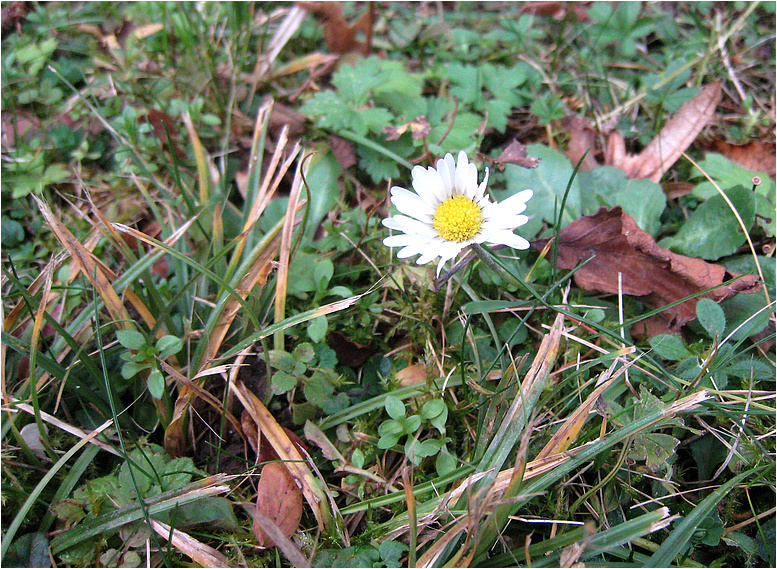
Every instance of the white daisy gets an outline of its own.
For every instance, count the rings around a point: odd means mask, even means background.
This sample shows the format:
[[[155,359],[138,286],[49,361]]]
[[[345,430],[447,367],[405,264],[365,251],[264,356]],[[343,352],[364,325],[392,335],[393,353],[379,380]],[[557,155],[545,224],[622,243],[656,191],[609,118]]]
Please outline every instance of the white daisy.
[[[526,223],[529,217],[520,214],[526,209],[526,203],[533,194],[532,190],[524,190],[499,203],[493,202],[485,193],[488,177],[487,167],[483,182],[478,186],[476,165],[469,163],[465,152],[461,151],[456,162],[450,153],[437,162],[437,168],[416,166],[412,169],[412,183],[415,193],[397,186],[391,188],[391,201],[400,213],[383,220],[383,226],[404,233],[387,237],[383,242],[387,247],[401,247],[397,254],[400,259],[420,254],[416,264],[425,264],[440,256],[437,272],[438,277],[445,262],[456,257],[461,250],[474,243],[502,244],[517,249],[528,249],[530,245],[527,240],[513,233],[514,229]]]

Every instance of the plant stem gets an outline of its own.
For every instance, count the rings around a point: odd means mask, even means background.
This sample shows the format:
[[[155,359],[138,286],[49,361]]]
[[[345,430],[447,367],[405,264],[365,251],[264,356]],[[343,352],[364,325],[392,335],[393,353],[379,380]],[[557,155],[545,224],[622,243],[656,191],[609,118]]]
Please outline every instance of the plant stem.
[[[469,247],[472,252],[494,273],[506,284],[514,284],[518,281],[511,275],[496,262],[488,251],[486,251],[482,245],[473,242]]]

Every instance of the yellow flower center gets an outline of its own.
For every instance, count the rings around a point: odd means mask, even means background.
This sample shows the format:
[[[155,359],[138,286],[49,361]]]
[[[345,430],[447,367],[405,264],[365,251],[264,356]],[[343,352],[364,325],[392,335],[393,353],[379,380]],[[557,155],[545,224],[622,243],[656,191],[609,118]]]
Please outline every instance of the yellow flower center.
[[[463,195],[457,195],[446,200],[438,206],[433,217],[433,227],[443,239],[451,241],[464,241],[473,237],[479,232],[483,219],[480,205]]]

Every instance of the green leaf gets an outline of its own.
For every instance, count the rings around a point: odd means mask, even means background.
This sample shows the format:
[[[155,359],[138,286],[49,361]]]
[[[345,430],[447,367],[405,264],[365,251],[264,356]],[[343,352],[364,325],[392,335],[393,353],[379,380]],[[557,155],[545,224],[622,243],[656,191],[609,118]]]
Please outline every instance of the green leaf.
[[[690,357],[692,354],[689,352],[680,336],[667,334],[662,334],[650,338],[650,346],[664,359],[676,361]]]
[[[381,449],[387,449],[392,447],[396,445],[401,435],[399,434],[388,434],[380,437],[376,446]]]
[[[300,344],[296,347],[294,349],[291,356],[295,359],[308,364],[312,362],[316,356],[315,348],[309,343],[305,342]]]
[[[392,419],[399,420],[405,417],[405,405],[401,400],[394,396],[389,395],[386,396],[384,405],[387,413]]]
[[[286,372],[279,370],[272,374],[271,385],[270,385],[272,393],[276,395],[286,393],[295,387],[297,383],[297,377],[293,376]]]
[[[25,234],[23,226],[18,222],[7,217],[3,216],[0,226],[1,238],[2,246],[4,250],[15,248],[23,242],[25,238]]]
[[[724,199],[717,195],[700,205],[675,236],[661,240],[659,245],[682,255],[712,260],[735,253],[738,247],[742,245],[746,239],[735,216]],[[741,185],[725,192],[740,215],[747,230],[752,227],[755,217],[755,201],[752,192]]]
[[[145,336],[136,330],[119,330],[116,334],[118,340],[121,345],[128,349],[135,350],[139,350],[147,344]]]
[[[404,430],[404,424],[398,420],[390,419],[381,423],[378,428],[378,433],[380,436],[391,435],[401,435]]]
[[[443,413],[447,408],[445,402],[441,400],[430,400],[424,404],[422,408],[420,413],[423,418],[428,420],[436,417]]]
[[[310,160],[310,166],[306,178],[309,190],[308,197],[307,223],[304,233],[304,240],[310,242],[322,221],[336,205],[342,191],[338,182],[339,178],[342,174],[342,170],[332,152],[316,152]]]
[[[455,456],[450,453],[444,445],[437,456],[435,465],[438,476],[444,476],[456,469],[457,463]]]
[[[164,359],[172,355],[179,353],[183,347],[183,341],[178,337],[171,335],[166,335],[157,340],[156,347],[159,352],[159,358]]]
[[[669,567],[683,550],[692,537],[697,528],[702,524],[704,520],[717,505],[741,481],[757,472],[763,472],[772,465],[768,465],[744,472],[725,483],[700,502],[693,510],[678,523],[656,552],[650,558],[644,567]]]
[[[582,206],[582,213],[586,215],[594,214],[602,206],[612,207],[620,205],[624,212],[631,216],[642,229],[654,236],[658,234],[661,227],[661,216],[666,206],[666,199],[665,194],[660,185],[648,180],[628,179],[622,170],[609,166],[602,166],[589,171],[580,171],[577,175],[580,180]]]
[[[121,374],[124,379],[130,379],[142,370],[147,369],[151,367],[149,363],[143,362],[144,363],[130,361],[123,364]]]
[[[308,337],[315,343],[319,343],[323,341],[326,336],[328,328],[328,322],[326,316],[322,315],[310,320],[307,325],[307,329]]]
[[[400,558],[403,552],[409,548],[402,543],[394,540],[384,540],[379,546],[378,550],[385,567],[400,567]]]
[[[382,69],[381,61],[376,55],[359,60],[355,65],[342,64],[332,76],[332,82],[344,100],[355,106],[362,106],[365,102],[369,92],[387,82],[391,77],[391,72]]]
[[[155,399],[162,399],[164,394],[165,386],[164,378],[159,370],[152,370],[149,374],[147,381],[147,386],[150,393]]]
[[[708,298],[700,298],[696,306],[696,314],[699,322],[712,338],[716,338],[721,339],[726,326],[726,318],[723,309],[714,301]]]
[[[414,433],[418,430],[422,423],[422,418],[418,415],[414,414],[409,416],[403,420],[403,429],[404,433],[410,435]]]
[[[357,447],[353,452],[351,456],[351,463],[357,468],[363,468],[365,460],[364,453]]]
[[[318,291],[322,292],[326,290],[329,282],[334,274],[334,265],[330,259],[326,258],[320,260],[320,262],[315,265],[313,269],[313,279]]]
[[[728,327],[732,334],[732,339],[737,341],[762,332],[768,324],[771,311],[764,295],[760,292],[749,294],[740,294],[720,304],[726,316]]]
[[[525,238],[531,238],[539,232],[544,222],[555,223],[556,208],[560,206],[565,191],[573,172],[573,166],[563,154],[546,146],[535,144],[528,146],[528,156],[540,158],[540,165],[534,169],[528,169],[510,164],[505,166],[506,191],[490,191],[501,201],[524,189],[532,189],[534,194],[527,204],[527,209],[523,213],[530,218],[529,222],[518,230]],[[577,176],[571,186],[561,223],[561,228],[579,218],[582,212],[582,202],[580,180]]]

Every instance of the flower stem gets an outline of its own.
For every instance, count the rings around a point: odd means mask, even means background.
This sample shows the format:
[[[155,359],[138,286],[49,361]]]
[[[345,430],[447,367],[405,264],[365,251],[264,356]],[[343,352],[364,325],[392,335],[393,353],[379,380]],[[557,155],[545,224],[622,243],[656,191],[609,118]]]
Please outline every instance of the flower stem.
[[[489,252],[484,249],[482,245],[473,242],[469,247],[472,252],[494,273],[506,284],[514,284],[518,281],[498,264],[493,258]]]

